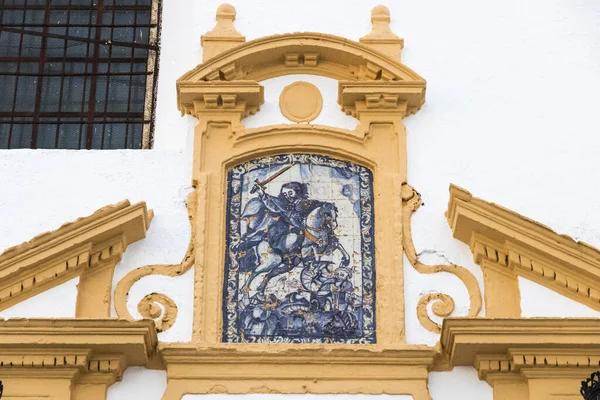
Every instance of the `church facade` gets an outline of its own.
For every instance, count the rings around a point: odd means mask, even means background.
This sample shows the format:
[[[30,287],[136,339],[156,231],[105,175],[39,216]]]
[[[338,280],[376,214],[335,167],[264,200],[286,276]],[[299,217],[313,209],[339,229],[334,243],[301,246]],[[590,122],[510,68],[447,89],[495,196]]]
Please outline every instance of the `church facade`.
[[[3,125],[9,133],[0,168],[1,207],[0,254],[0,374],[4,397],[24,399],[184,399],[332,397],[352,398],[533,400],[582,398],[581,382],[600,369],[600,213],[593,181],[600,154],[592,103],[600,83],[595,39],[600,9],[556,2],[498,7],[460,4],[413,5],[340,2],[293,4],[263,1],[222,4],[215,2],[103,2],[98,12],[113,11],[111,42],[92,37],[86,59],[108,60],[106,78],[129,75],[130,87],[127,108],[118,112],[119,95],[107,88],[104,113],[93,106],[77,117],[59,110],[56,122],[44,113],[45,69],[37,75],[41,94],[31,114],[19,114],[17,94]],[[135,12],[130,70],[120,75],[118,49],[127,28],[116,22],[117,9],[124,15]],[[58,146],[70,137],[63,125],[79,126],[79,151]],[[70,3],[44,6],[49,19],[62,7],[75,15]],[[89,72],[91,88],[100,87],[101,65]],[[45,127],[56,126],[55,139],[46,141]],[[45,151],[40,143],[52,143],[58,148]],[[114,49],[103,59],[101,45]],[[135,63],[146,69],[136,75]],[[147,77],[135,87],[136,76]]]

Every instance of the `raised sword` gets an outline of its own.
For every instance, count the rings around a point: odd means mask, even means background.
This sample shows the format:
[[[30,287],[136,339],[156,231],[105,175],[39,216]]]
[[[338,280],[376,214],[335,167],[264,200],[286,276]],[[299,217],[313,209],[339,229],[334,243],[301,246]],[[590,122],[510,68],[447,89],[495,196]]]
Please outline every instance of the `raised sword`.
[[[289,165],[281,169],[274,174],[268,178],[262,181],[260,181],[257,179],[253,182],[257,185],[252,188],[250,192],[251,194],[255,193],[258,189],[258,187],[260,187],[264,190],[267,184],[269,183],[290,169],[296,164],[294,162]]]

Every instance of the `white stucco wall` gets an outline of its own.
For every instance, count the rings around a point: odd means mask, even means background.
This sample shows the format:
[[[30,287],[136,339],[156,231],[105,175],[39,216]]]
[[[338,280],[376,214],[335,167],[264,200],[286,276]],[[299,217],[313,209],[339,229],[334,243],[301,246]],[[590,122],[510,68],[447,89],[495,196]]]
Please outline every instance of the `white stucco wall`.
[[[413,218],[413,236],[418,251],[425,262],[453,262],[472,270],[481,281],[481,274],[466,245],[453,240],[443,214],[447,205],[450,182],[470,190],[474,195],[502,205],[595,246],[600,247],[600,187],[596,182],[600,164],[600,121],[597,117],[600,85],[600,3],[586,0],[546,0],[483,2],[474,0],[425,2],[354,0],[250,0],[230,1],[238,10],[237,28],[248,40],[277,33],[311,31],[335,34],[356,40],[370,31],[370,9],[381,2],[391,9],[393,31],[406,40],[402,61],[428,80],[427,102],[419,113],[407,118],[409,181],[422,195],[425,204]],[[131,246],[116,269],[114,285],[130,270],[148,264],[180,262],[190,237],[184,201],[190,188],[192,130],[195,122],[190,116],[181,117],[175,102],[175,79],[201,62],[200,36],[212,27],[219,0],[164,0],[155,148],[147,151],[0,151],[0,251],[126,197],[133,202],[143,200],[156,212],[146,239]],[[420,327],[414,311],[421,294],[441,290],[452,295],[457,303],[456,315],[464,315],[467,305],[466,291],[453,276],[419,275],[405,262],[407,342],[434,344],[438,338]],[[179,278],[147,277],[132,288],[129,309],[136,316],[136,303],[147,293],[160,290],[176,300],[180,315],[173,328],[159,336],[165,341],[186,341],[191,337],[193,270]],[[431,375],[430,388],[434,399],[492,398],[488,385],[478,381],[473,369],[466,368]],[[521,280],[524,316],[597,316],[595,312]],[[1,313],[0,317],[29,316],[64,317],[71,312],[61,306],[74,296],[72,281]],[[130,369],[122,381],[109,390],[109,399],[137,398],[160,399],[165,372]],[[306,77],[289,76],[265,81],[266,101],[261,113],[246,120],[248,127],[285,122],[276,105],[280,90],[287,84]],[[309,77],[324,93],[324,112],[317,122],[351,129],[356,121],[340,112],[336,103],[336,82],[322,77]],[[552,302],[560,307],[544,307]]]

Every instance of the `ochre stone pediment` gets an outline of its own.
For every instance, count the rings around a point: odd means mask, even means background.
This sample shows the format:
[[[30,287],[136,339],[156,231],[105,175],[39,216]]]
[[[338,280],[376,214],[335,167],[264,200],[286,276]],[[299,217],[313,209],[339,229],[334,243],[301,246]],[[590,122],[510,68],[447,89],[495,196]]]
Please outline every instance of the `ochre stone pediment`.
[[[117,204],[104,207],[90,215],[65,224],[56,230],[41,234],[22,244],[9,248],[0,255],[0,311],[74,278],[80,276],[77,310],[78,317],[109,317],[110,292],[114,267],[130,244],[144,238],[153,215],[152,211],[148,211],[144,202],[132,204],[127,199]]]
[[[494,312],[494,304],[498,302],[497,295],[507,299],[507,293],[500,293],[512,285],[518,300],[518,287],[517,276],[524,277],[596,310],[600,310],[600,251],[586,243],[578,242],[567,236],[556,233],[548,227],[503,207],[472,196],[468,191],[453,185],[450,188],[450,199],[446,215],[454,237],[470,246],[475,262],[483,267],[486,278],[490,278],[485,291],[488,310],[487,316],[520,316],[520,310],[513,309],[513,315],[489,315],[489,311]],[[504,279],[506,286],[496,294],[492,286],[500,281]],[[493,279],[487,271],[498,272]]]
[[[268,36],[244,43],[213,57],[182,76],[177,83],[217,80],[254,80],[259,81],[283,75],[296,74],[317,74],[340,80],[386,80],[425,81],[421,76],[400,62],[364,44],[341,37],[323,33],[303,32]]]

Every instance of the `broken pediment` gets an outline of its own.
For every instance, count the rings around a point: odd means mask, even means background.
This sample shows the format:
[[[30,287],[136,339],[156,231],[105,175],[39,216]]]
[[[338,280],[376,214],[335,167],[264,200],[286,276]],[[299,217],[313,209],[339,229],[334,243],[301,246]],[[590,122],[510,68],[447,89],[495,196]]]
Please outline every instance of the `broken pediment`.
[[[425,81],[419,75],[397,59],[393,59],[367,45],[334,35],[310,32],[293,33],[268,36],[244,43],[213,57],[182,76],[178,82],[190,82],[220,80],[254,80],[258,81],[284,75],[295,74],[313,74],[326,76],[341,80],[379,80],[390,81],[394,80]]]
[[[0,255],[0,311],[76,277],[80,277],[77,302],[77,317],[110,317],[110,293],[114,267],[130,244],[144,238],[153,214],[142,201],[132,205],[126,200],[117,204],[104,207],[90,215],[65,224],[56,230],[41,234],[22,244],[9,248]]]
[[[246,42],[243,36],[234,29],[233,24],[236,14],[234,6],[223,4],[217,11],[217,26],[202,37],[203,63],[179,78],[177,85],[178,109],[185,114],[190,114],[200,118],[197,103],[214,103],[230,109],[242,103],[241,118],[256,112],[263,102],[262,87],[255,82],[286,75],[301,74],[324,76],[342,81],[360,82],[400,83],[408,89],[403,92],[409,103],[408,115],[413,113],[425,103],[426,80],[400,62],[400,52],[405,42],[389,29],[390,16],[389,11],[385,6],[374,7],[372,14],[373,31],[358,42],[325,33],[304,32],[273,35]],[[259,99],[255,98],[246,105],[249,90],[245,87],[236,98],[229,86],[223,86],[224,93],[213,93],[224,82],[247,84],[254,82],[261,90]],[[346,109],[347,104],[339,103]],[[214,83],[205,88],[208,83]]]
[[[485,290],[487,316],[520,316],[518,276],[528,279],[581,303],[595,310],[600,310],[600,251],[586,243],[578,242],[568,236],[559,234],[539,223],[503,207],[472,196],[468,191],[453,185],[450,188],[450,199],[446,215],[454,237],[470,246],[475,262],[483,268],[486,285]],[[513,298],[510,305],[505,302]]]

